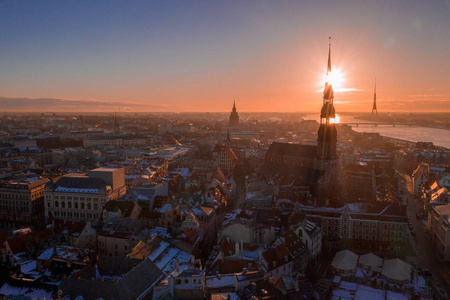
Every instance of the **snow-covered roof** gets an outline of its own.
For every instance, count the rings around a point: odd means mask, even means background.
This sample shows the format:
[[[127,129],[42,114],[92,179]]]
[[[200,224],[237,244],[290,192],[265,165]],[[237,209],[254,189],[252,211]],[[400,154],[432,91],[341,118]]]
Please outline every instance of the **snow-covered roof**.
[[[359,258],[359,263],[364,266],[369,267],[375,268],[377,267],[381,267],[383,263],[383,259],[379,257],[372,253],[368,253],[368,254],[361,255]]]
[[[27,297],[33,299],[52,299],[53,297],[53,291],[49,290],[25,286],[21,287],[16,287],[6,283],[0,287],[0,295],[13,296],[11,295],[18,296]]]
[[[65,192],[82,193],[86,193],[97,194],[99,193],[99,189],[92,189],[74,188],[68,188],[60,186],[55,189],[55,192]]]
[[[397,258],[393,258],[395,259],[385,260],[384,262],[381,274],[387,278],[390,279],[400,281],[409,281],[411,277],[411,265]]]
[[[210,276],[205,278],[207,288],[219,288],[230,287],[234,285],[234,273],[225,275]]]
[[[337,252],[332,262],[332,266],[338,270],[348,271],[350,270],[354,270],[356,266],[358,259],[358,255],[349,250],[344,250]]]

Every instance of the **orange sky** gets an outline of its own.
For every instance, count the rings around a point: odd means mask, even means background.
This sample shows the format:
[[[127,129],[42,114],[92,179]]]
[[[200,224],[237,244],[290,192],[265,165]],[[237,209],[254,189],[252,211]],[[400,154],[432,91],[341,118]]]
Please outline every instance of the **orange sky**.
[[[113,1],[107,6],[90,2],[65,4],[49,2],[23,5],[20,0],[4,4],[0,12],[0,25],[4,34],[0,35],[0,111],[200,111],[229,111],[235,98],[238,111],[319,111],[322,101],[321,96],[328,52],[328,36],[332,35],[332,65],[345,73],[344,87],[352,92],[335,92],[336,111],[370,111],[372,106],[374,78],[377,77],[377,99],[379,112],[450,111],[449,85],[450,51],[450,2],[429,3],[422,1],[353,1],[245,1],[228,1],[224,3],[174,1],[169,3],[137,3],[130,5]]]

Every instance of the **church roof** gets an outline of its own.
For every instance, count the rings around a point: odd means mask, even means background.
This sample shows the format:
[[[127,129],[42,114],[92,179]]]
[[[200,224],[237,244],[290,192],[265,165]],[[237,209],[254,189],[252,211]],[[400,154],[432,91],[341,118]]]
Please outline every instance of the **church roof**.
[[[285,143],[273,142],[270,146],[267,154],[275,154],[283,156],[295,156],[309,158],[315,158],[317,155],[317,146],[313,145],[305,145],[299,144]]]
[[[319,170],[311,168],[292,165],[283,165],[270,162],[265,162],[258,168],[257,172],[260,173],[270,175],[277,174],[281,176],[289,177],[293,177],[298,179],[304,183],[317,183],[320,178],[324,173],[324,171]]]

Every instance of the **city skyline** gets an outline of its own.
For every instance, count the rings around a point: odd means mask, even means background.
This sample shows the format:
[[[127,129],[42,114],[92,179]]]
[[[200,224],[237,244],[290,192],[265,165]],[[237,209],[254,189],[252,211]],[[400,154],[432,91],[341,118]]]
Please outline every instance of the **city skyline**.
[[[399,112],[450,111],[450,100],[446,90],[450,83],[445,71],[450,67],[449,52],[450,2],[424,3],[418,1],[376,2],[344,1],[338,4],[330,2],[282,2],[230,1],[226,3],[194,2],[172,2],[168,3],[144,2],[129,4],[120,2],[96,3],[67,2],[63,3],[40,2],[39,5],[18,1],[2,4],[0,25],[2,24],[0,69],[0,111],[62,111],[93,112],[99,111],[162,112],[230,112],[234,98],[239,112],[311,112],[320,109],[327,54],[328,36],[332,36],[332,66],[343,73],[342,87],[336,91],[335,103],[341,112],[364,111],[370,113],[373,102],[373,78],[377,76],[377,100],[380,113]]]

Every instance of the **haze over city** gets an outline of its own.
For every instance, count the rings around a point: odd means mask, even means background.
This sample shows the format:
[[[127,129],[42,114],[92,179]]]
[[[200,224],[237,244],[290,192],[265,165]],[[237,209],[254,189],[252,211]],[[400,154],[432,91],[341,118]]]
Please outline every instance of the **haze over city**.
[[[9,1],[0,3],[0,111],[53,112],[69,111],[86,112],[190,112],[218,112],[229,111],[234,98],[240,112],[307,112],[320,110],[328,47],[328,37],[331,36],[333,69],[342,75],[340,87],[335,87],[335,104],[340,112],[371,111],[375,78],[377,78],[378,111],[385,112],[449,111],[450,30],[450,1],[355,1],[226,1],[222,2],[200,1],[142,1],[130,3],[123,1],[94,2],[90,1],[39,2]]]

